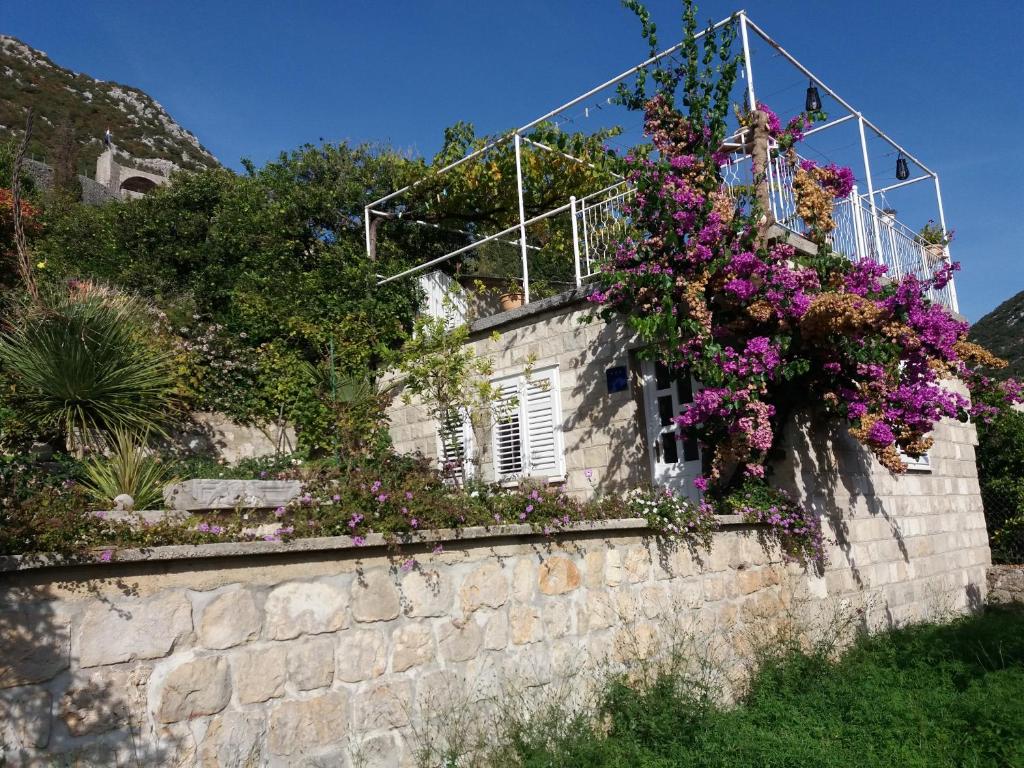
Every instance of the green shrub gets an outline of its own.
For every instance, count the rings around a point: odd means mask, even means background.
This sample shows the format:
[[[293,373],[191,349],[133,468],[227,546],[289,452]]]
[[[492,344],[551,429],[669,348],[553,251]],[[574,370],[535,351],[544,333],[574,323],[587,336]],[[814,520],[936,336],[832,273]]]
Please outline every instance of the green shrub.
[[[82,282],[49,296],[42,307],[27,306],[0,338],[0,364],[12,374],[27,418],[41,434],[55,434],[77,450],[96,441],[96,434],[121,429],[137,433],[159,430],[171,410],[174,381],[168,353],[159,348],[149,327],[147,309],[140,301],[122,293]]]
[[[6,497],[0,509],[0,554],[54,553],[68,555],[78,555],[87,549],[111,538],[111,532],[106,521],[88,512],[84,492],[71,483],[64,487],[45,486],[21,499]]]
[[[109,509],[115,497],[125,493],[133,498],[135,509],[144,510],[162,506],[164,485],[174,481],[171,477],[168,467],[157,457],[147,452],[145,436],[137,442],[128,432],[117,428],[113,434],[113,444],[110,456],[95,455],[86,460],[84,467],[85,478],[83,485],[90,498]]]
[[[979,444],[977,451],[978,473],[994,562],[1024,563],[1024,413],[1016,411],[1005,411],[989,421],[978,423]]]

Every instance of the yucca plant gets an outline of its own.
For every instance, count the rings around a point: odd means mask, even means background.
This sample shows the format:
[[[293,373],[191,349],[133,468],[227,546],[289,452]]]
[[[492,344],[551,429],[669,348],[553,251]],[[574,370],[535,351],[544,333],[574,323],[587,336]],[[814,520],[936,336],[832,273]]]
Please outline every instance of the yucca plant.
[[[114,429],[112,437],[109,455],[93,454],[84,463],[85,478],[83,485],[90,497],[107,508],[118,495],[126,494],[132,497],[135,509],[151,509],[156,504],[163,504],[163,487],[174,481],[166,465],[145,450],[147,439],[145,435],[137,439],[130,433],[122,429]]]
[[[41,431],[59,432],[70,448],[81,454],[83,447],[97,442],[97,436],[120,429],[137,435],[160,430],[170,411],[174,382],[170,354],[157,346],[145,304],[131,296],[89,283],[75,283],[66,291],[45,297],[40,306],[26,306],[0,335],[0,365],[13,374],[24,400],[26,412]]]

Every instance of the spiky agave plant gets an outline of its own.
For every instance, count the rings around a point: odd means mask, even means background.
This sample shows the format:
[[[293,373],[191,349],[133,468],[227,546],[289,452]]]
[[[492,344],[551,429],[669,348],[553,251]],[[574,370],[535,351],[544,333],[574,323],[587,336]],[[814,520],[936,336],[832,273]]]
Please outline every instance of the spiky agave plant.
[[[103,435],[119,429],[136,434],[159,432],[171,411],[174,379],[170,353],[160,348],[151,330],[146,306],[138,299],[115,290],[88,283],[74,283],[66,290],[46,296],[39,306],[26,306],[0,335],[0,365],[12,372],[23,396],[27,413],[40,431],[57,431],[71,449],[79,453]]]
[[[173,481],[167,467],[156,457],[146,451],[147,435],[142,435],[137,438],[125,430],[118,428],[113,433],[109,455],[105,456],[95,454],[89,457],[84,464],[85,480],[83,484],[90,497],[107,508],[118,495],[126,494],[132,497],[135,510],[151,509],[157,504],[162,504],[164,486]]]

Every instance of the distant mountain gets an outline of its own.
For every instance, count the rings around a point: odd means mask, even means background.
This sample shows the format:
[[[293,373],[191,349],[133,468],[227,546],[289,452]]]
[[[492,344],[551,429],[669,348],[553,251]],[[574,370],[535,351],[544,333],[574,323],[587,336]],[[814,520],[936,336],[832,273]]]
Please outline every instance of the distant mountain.
[[[193,169],[217,166],[219,161],[199,142],[196,136],[175,122],[161,105],[140,89],[102,80],[58,66],[43,53],[11,36],[0,35],[0,141],[23,134],[27,108],[34,108],[33,140],[29,151],[37,159],[52,163],[61,155],[62,147],[75,146],[77,172],[92,177],[95,171],[95,160],[104,149],[102,138],[106,129],[111,130],[121,163],[162,173],[178,168]]]
[[[1000,375],[1012,376],[1016,378],[1024,378],[1024,290],[1004,302],[973,325],[970,331],[970,339],[986,347],[995,354],[1007,360],[1010,364],[1008,368],[1001,371]]]

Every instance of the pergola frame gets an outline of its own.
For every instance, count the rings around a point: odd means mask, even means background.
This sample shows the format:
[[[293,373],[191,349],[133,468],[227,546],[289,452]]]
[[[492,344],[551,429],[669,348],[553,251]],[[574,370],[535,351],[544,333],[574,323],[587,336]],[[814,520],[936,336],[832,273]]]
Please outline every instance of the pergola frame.
[[[876,197],[890,191],[932,179],[939,220],[943,233],[947,233],[939,175],[886,133],[786,50],[749,17],[743,9],[695,35],[698,40],[711,31],[732,23],[738,24],[744,60],[745,91],[750,105],[757,105],[755,75],[750,43],[751,34],[758,36],[813,84],[821,88],[845,110],[845,114],[807,131],[807,136],[827,130],[852,120],[857,120],[860,146],[867,191],[862,197],[869,205],[875,241],[879,239]],[[670,47],[531,121],[507,133],[419,180],[368,204],[363,211],[367,252],[372,258],[374,254],[372,223],[374,217],[392,217],[381,206],[424,183],[482,155],[509,140],[513,141],[515,149],[519,219],[516,224],[430,261],[391,276],[381,277],[379,285],[420,272],[488,242],[514,234],[518,230],[517,244],[521,252],[525,299],[529,303],[527,227],[533,223],[569,210],[576,214],[577,201],[574,196],[568,203],[527,220],[525,216],[522,165],[522,146],[524,142],[543,150],[556,152],[571,160],[582,163],[586,161],[529,139],[525,134],[533,128],[562,114],[679,51],[684,45],[680,42]],[[867,140],[869,130],[917,166],[922,174],[876,190],[873,182]],[[954,311],[956,307],[955,287],[949,283]],[[579,256],[577,252],[577,275],[579,271]],[[948,244],[944,256],[949,259]]]

